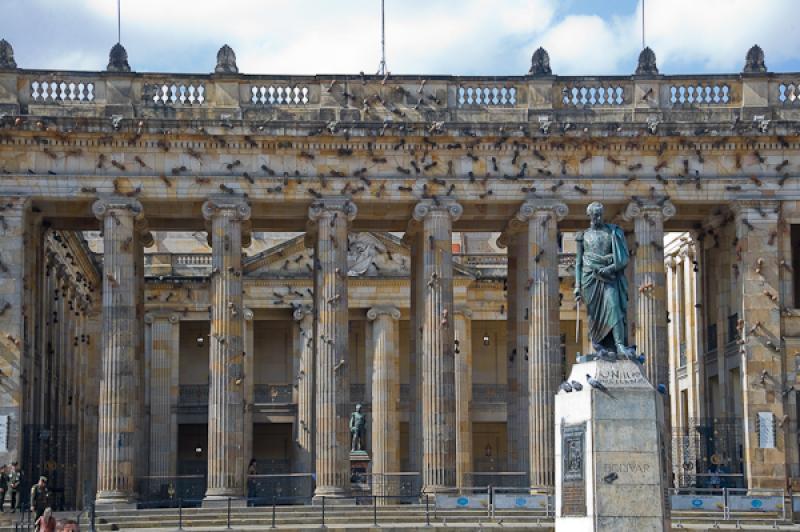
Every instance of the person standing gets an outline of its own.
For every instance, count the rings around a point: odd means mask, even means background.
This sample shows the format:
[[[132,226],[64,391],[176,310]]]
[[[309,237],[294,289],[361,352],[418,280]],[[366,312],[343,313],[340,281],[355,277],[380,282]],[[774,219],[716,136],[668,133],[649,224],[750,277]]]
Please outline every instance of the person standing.
[[[35,513],[35,519],[38,520],[43,514],[48,505],[49,493],[47,487],[47,478],[43,476],[40,476],[39,481],[31,488],[30,505],[31,512]]]
[[[11,470],[8,474],[8,490],[10,495],[11,513],[15,512],[20,501],[17,500],[20,488],[22,475],[17,461],[11,464]]]
[[[43,510],[41,515],[37,517],[34,525],[36,530],[39,532],[55,532],[57,523],[56,519],[52,516],[52,509],[49,507],[47,507]]]
[[[9,478],[8,476],[7,465],[2,465],[0,468],[0,513],[4,513],[4,506],[6,493],[8,490]]]

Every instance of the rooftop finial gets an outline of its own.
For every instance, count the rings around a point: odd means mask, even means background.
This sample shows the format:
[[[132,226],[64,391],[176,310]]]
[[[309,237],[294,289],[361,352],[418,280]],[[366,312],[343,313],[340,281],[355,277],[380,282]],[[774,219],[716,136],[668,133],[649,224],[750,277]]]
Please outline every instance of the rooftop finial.
[[[128,62],[128,55],[126,49],[118,41],[111,49],[109,55],[109,62],[107,67],[107,71],[112,72],[130,72],[131,68]]]
[[[645,47],[640,54],[638,60],[638,65],[635,74],[638,75],[658,75],[659,73],[656,62],[656,55],[650,47]]]
[[[17,65],[14,59],[14,55],[13,48],[9,42],[4,39],[0,39],[0,69],[16,69]]]
[[[216,73],[238,73],[239,71],[236,62],[236,56],[234,50],[229,45],[225,44],[219,50],[217,54],[217,64],[215,70]]]
[[[552,71],[550,65],[550,60],[548,52],[543,47],[539,47],[534,53],[532,57],[532,63],[528,74],[535,76],[545,76],[552,75]]]
[[[765,62],[764,52],[760,46],[756,44],[749,49],[746,56],[746,60],[743,72],[748,74],[753,73],[766,73],[767,69]]]

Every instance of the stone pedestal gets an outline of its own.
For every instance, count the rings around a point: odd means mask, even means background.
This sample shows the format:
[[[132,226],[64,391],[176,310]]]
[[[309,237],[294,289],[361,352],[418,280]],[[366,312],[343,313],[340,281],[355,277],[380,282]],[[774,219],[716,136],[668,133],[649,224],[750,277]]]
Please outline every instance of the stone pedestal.
[[[606,531],[635,530],[639,532],[669,530],[665,501],[667,487],[664,470],[662,434],[663,415],[663,401],[644,375],[640,366],[630,361],[610,362],[597,360],[574,364],[569,380],[582,383],[582,391],[558,392],[555,403],[556,532]],[[587,382],[587,373],[607,387],[605,391],[593,388]]]

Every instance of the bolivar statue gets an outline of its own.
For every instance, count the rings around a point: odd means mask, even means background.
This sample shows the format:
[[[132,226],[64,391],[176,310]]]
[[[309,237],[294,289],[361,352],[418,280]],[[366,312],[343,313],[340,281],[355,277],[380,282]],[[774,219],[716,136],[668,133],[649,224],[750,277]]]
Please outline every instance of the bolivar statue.
[[[575,297],[578,302],[585,302],[588,316],[588,334],[594,350],[600,355],[614,353],[618,356],[631,358],[635,356],[635,348],[629,347],[627,341],[627,321],[628,287],[625,271],[629,256],[624,233],[620,226],[605,223],[603,218],[604,208],[600,202],[593,202],[587,208],[587,214],[590,219],[590,228],[576,236],[577,248],[575,272]]]

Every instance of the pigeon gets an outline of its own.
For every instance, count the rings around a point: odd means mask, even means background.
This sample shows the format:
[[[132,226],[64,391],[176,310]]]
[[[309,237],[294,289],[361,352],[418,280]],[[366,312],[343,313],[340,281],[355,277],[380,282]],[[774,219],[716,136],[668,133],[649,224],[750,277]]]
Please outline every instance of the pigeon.
[[[607,389],[601,382],[592,377],[588,374],[586,374],[588,384],[592,387],[601,391],[606,391]]]
[[[639,364],[644,364],[645,360],[645,356],[642,352],[642,354],[639,354],[636,358]]]
[[[660,394],[665,395],[666,395],[667,391],[667,390],[666,386],[662,383],[660,383],[657,385],[657,389]]]
[[[573,380],[569,382],[573,390],[577,391],[581,391],[583,389],[583,385],[580,382]]]
[[[611,472],[603,477],[603,481],[608,484],[612,484],[614,481],[618,479],[618,474],[615,472]]]
[[[573,386],[568,382],[566,381],[562,383],[561,382],[560,389],[566,392],[567,393],[569,393],[573,391]]]

